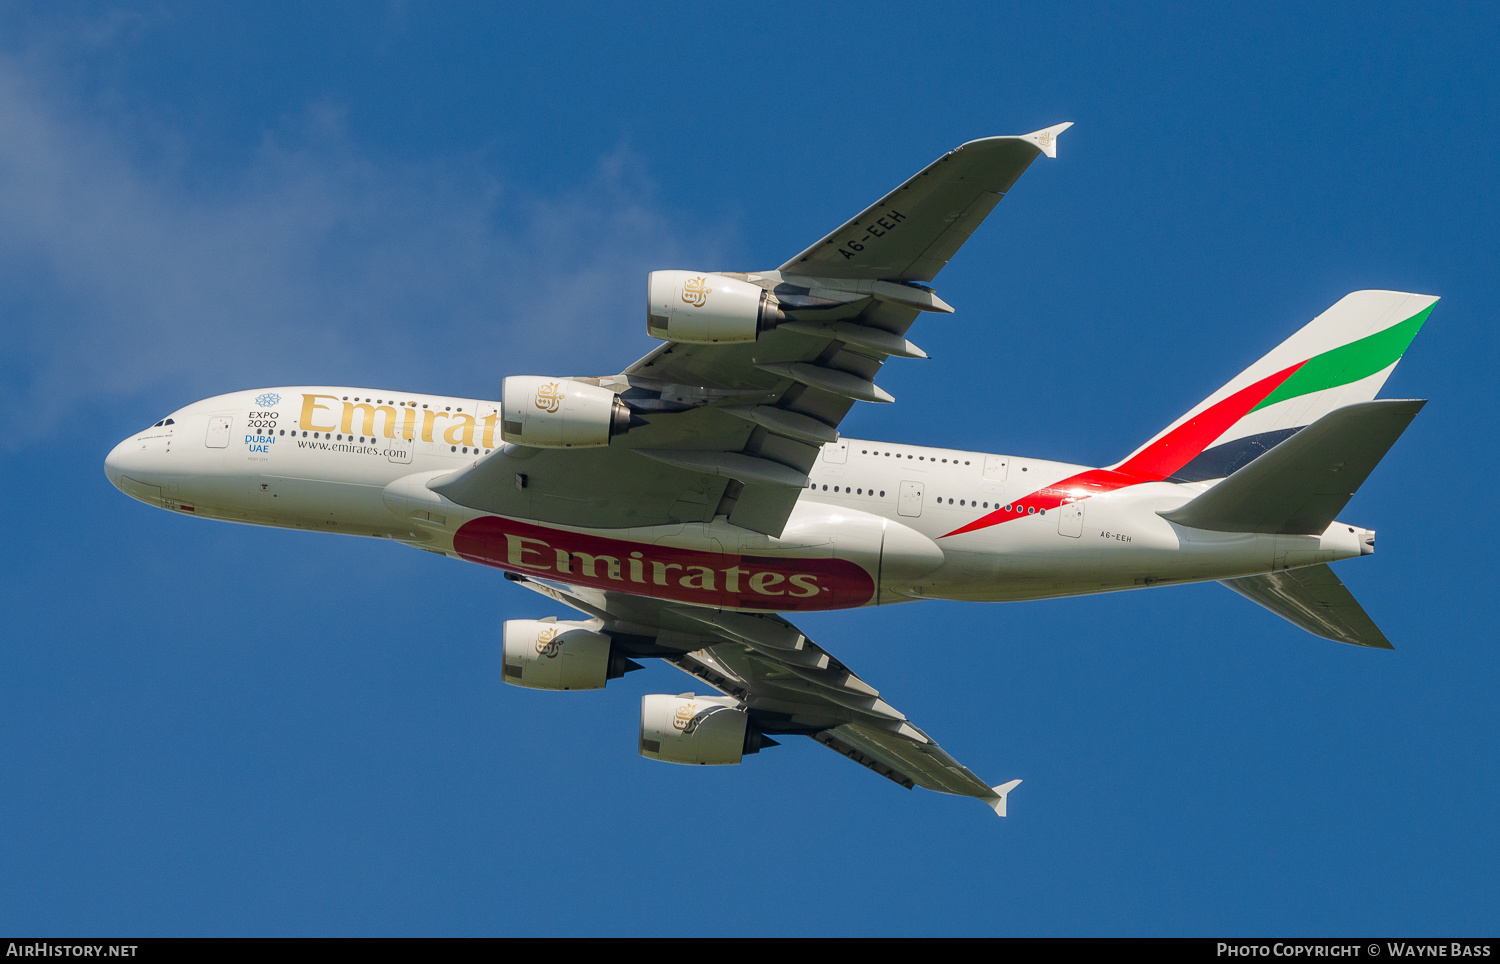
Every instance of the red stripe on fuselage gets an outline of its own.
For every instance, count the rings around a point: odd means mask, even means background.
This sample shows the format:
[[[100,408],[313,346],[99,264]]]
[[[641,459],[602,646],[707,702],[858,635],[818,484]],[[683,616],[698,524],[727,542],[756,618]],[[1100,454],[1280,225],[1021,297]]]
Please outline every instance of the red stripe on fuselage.
[[[998,509],[940,537],[944,538],[986,528],[1070,502],[1133,485],[1166,479],[1198,455],[1211,443],[1247,414],[1303,365],[1303,361],[1257,382],[1216,403],[1175,428],[1123,463],[1111,469],[1095,469],[1076,474],[1030,494],[1004,508]]]

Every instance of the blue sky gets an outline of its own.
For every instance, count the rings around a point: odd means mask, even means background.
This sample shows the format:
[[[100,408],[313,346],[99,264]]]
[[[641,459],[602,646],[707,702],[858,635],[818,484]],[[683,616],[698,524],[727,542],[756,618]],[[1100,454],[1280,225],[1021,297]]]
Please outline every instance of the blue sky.
[[[1497,49],[1500,17],[1480,5],[1424,16],[1382,5],[1128,5],[593,6],[193,4],[3,5],[0,21],[0,383],[11,409],[0,460],[12,507],[4,533],[0,662],[0,930],[71,934],[1482,934],[1497,923],[1497,659],[1489,562],[1495,469]],[[855,408],[846,434],[1102,464],[1119,458],[1349,290],[1380,286],[1444,296],[1384,393],[1433,400],[1344,513],[1381,533],[1378,554],[1336,568],[1398,648],[1373,653],[1312,638],[1216,585],[1007,606],[928,604],[800,618],[799,623],[985,778],[1024,778],[1004,822],[974,802],[897,788],[805,740],[714,770],[653,765],[634,752],[639,695],[694,685],[662,664],[591,694],[532,694],[499,683],[500,621],[564,613],[490,571],[381,543],[207,523],[147,509],[108,486],[101,459],[124,435],[201,396],[256,386],[333,382],[494,398],[506,373],[614,373],[649,349],[641,303],[652,268],[772,268],[958,142],[1066,121],[1059,160],[1037,162],[936,283],[957,315],[924,319],[912,335],[934,360],[889,364],[881,381],[899,403]]]

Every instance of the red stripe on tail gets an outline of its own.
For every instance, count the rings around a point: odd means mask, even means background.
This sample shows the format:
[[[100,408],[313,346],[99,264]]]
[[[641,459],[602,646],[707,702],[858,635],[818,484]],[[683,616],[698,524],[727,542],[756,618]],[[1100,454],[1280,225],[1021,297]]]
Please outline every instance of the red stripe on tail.
[[[1303,365],[1303,361],[1257,382],[1220,401],[1172,430],[1131,458],[1112,469],[1089,470],[1050,485],[939,537],[944,538],[990,527],[1022,516],[1055,508],[1064,503],[1142,483],[1166,479],[1200,454],[1211,443],[1247,414]]]

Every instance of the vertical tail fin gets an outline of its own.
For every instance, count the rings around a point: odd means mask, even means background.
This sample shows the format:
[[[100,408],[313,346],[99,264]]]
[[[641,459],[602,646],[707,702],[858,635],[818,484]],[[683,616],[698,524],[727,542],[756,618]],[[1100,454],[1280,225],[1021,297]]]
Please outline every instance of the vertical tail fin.
[[[1341,407],[1374,399],[1439,298],[1435,296],[1367,289],[1347,295],[1112,468],[1129,475],[1177,481],[1198,481],[1225,477],[1314,421]]]

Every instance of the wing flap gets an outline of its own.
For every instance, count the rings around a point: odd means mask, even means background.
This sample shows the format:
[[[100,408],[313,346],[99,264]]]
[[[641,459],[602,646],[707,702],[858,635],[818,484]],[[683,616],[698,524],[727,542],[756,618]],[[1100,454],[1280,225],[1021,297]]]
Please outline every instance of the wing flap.
[[[913,778],[892,764],[892,760],[882,755],[878,756],[871,753],[852,742],[840,738],[836,731],[829,730],[814,734],[813,739],[859,764],[907,789],[911,789],[916,785]]]
[[[904,785],[915,785],[939,792],[983,798],[990,796],[993,792],[987,784],[934,743],[915,740],[879,729],[858,724],[845,724],[813,737],[819,742]],[[891,773],[886,773],[865,760],[850,754],[838,744],[855,749],[861,756],[874,761]]]

